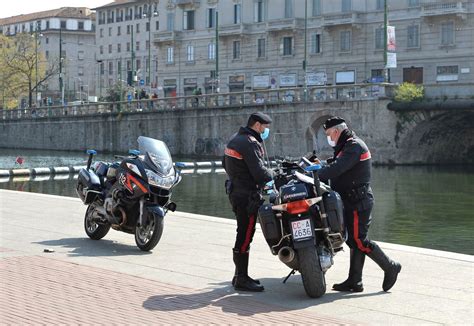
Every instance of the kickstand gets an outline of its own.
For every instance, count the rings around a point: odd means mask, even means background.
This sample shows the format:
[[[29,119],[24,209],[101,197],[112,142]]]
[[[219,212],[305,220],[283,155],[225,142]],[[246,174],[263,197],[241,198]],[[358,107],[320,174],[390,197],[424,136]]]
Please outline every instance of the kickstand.
[[[286,277],[283,281],[283,284],[286,283],[287,279],[288,280],[291,275],[295,274],[296,270],[294,269],[292,269],[292,270]]]

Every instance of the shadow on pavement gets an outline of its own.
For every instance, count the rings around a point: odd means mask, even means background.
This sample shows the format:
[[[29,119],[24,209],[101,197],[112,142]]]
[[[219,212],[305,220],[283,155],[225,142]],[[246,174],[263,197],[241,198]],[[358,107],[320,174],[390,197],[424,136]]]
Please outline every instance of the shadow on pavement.
[[[34,243],[46,246],[47,247],[58,247],[73,249],[68,252],[68,256],[86,256],[90,257],[113,256],[144,255],[152,254],[152,251],[148,252],[141,251],[138,247],[119,243],[114,241],[101,239],[102,240],[92,240],[88,238],[64,238],[62,239],[48,240]]]
[[[200,309],[206,307],[220,307],[223,312],[232,313],[241,316],[249,316],[273,312],[280,312],[296,310],[300,310],[312,306],[328,303],[339,300],[352,299],[359,297],[367,297],[381,295],[385,292],[371,293],[351,293],[333,292],[328,287],[328,291],[323,297],[316,299],[307,297],[302,286],[295,286],[297,283],[287,284],[283,284],[287,289],[287,296],[284,290],[276,289],[277,283],[281,283],[281,279],[269,279],[260,280],[266,287],[266,291],[261,293],[245,292],[238,292],[233,289],[229,282],[225,282],[214,284],[215,288],[209,289],[197,290],[201,292],[170,294],[151,296],[143,303],[143,307],[148,310],[171,311]]]

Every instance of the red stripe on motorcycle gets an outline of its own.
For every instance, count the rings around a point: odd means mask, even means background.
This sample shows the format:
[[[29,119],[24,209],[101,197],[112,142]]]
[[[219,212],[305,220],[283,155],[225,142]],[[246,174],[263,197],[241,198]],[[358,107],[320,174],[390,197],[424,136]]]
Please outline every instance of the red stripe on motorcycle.
[[[371,154],[370,151],[366,151],[368,152],[362,154],[360,157],[360,161],[364,161],[369,159],[371,158]]]
[[[132,182],[137,185],[145,194],[148,193],[148,190],[135,178],[130,174],[127,175],[128,179],[129,180],[127,180],[130,187],[129,189],[133,192],[133,189],[130,183],[130,181],[134,181]]]
[[[240,252],[243,253],[247,252],[250,242],[253,230],[255,226],[255,219],[254,215],[250,215],[249,218],[249,222],[248,227],[246,231],[246,235],[245,240],[242,246],[241,247]]]
[[[370,253],[371,251],[371,249],[369,248],[364,246],[362,242],[359,238],[359,216],[357,210],[355,210],[353,211],[354,219],[354,223],[353,227],[354,231],[354,239],[356,243],[359,250],[365,253]]]

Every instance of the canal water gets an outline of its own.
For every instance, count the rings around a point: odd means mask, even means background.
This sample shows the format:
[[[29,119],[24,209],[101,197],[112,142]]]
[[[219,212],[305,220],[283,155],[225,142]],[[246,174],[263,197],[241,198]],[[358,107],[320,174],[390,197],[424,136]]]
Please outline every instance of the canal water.
[[[435,249],[474,255],[474,166],[436,167],[399,166],[393,168],[373,167],[373,188],[376,200],[370,233],[371,239],[406,245]],[[211,173],[184,174],[182,181],[173,193],[173,199],[177,204],[180,211],[226,218],[234,218],[224,191],[225,174]],[[86,156],[80,153],[24,151],[2,150],[0,157],[0,169],[15,168],[15,158],[20,155],[25,159],[22,167],[35,167],[85,165]],[[43,176],[32,180],[28,178],[0,178],[0,188],[75,197],[75,180],[73,175]],[[112,156],[99,154],[98,158],[111,160]]]

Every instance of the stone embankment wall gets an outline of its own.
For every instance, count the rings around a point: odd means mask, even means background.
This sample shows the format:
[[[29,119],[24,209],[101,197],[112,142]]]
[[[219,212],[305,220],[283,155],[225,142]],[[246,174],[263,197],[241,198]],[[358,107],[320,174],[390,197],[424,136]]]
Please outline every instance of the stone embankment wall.
[[[359,101],[331,102],[310,104],[303,103],[240,108],[180,109],[107,115],[73,116],[5,121],[0,122],[1,127],[0,148],[16,148],[81,151],[92,148],[102,152],[123,153],[132,148],[137,148],[136,138],[141,135],[159,139],[165,141],[172,154],[216,157],[222,155],[226,142],[241,125],[245,125],[249,115],[258,110],[266,111],[273,119],[270,136],[265,146],[270,156],[288,156],[297,157],[315,148],[323,156],[329,156],[331,152],[321,125],[330,115],[337,115],[345,118],[352,129],[365,140],[371,149],[373,161],[380,164],[401,163],[437,163],[438,156],[431,154],[437,150],[427,143],[428,152],[420,150],[413,143],[413,139],[423,139],[423,135],[416,135],[416,125],[424,122],[424,132],[429,131],[431,121],[436,122],[436,117],[417,114],[403,115],[387,109],[388,100],[363,100]],[[449,147],[448,143],[443,148]]]

